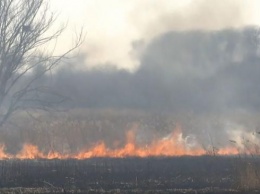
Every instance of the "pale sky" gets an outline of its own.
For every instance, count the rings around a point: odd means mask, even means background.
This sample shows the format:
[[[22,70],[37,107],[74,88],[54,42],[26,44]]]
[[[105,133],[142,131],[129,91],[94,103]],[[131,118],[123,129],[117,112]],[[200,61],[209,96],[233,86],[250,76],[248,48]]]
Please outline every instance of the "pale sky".
[[[218,30],[230,27],[241,27],[247,25],[260,25],[260,12],[259,14],[260,1],[256,0],[244,1],[246,0],[50,0],[53,11],[60,13],[58,22],[62,22],[69,21],[69,25],[62,38],[62,44],[57,48],[63,49],[69,46],[76,30],[79,30],[83,25],[86,32],[86,38],[81,50],[87,54],[86,64],[90,67],[98,65],[113,64],[121,68],[133,69],[139,65],[139,56],[150,40],[161,34],[169,31],[192,30],[196,29],[209,30]],[[138,43],[138,49],[133,48],[133,42]]]

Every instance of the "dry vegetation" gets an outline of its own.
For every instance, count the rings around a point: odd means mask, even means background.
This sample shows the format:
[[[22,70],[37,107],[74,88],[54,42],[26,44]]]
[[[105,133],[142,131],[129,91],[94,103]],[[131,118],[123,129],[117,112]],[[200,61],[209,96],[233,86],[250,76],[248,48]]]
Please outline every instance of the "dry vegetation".
[[[165,158],[161,160],[157,158],[138,159],[124,159],[118,160],[97,158],[84,161],[67,160],[63,161],[55,160],[46,161],[42,160],[30,161],[9,160],[0,162],[0,187],[19,187],[12,189],[2,189],[1,193],[96,193],[197,193],[233,193],[252,192],[259,189],[260,178],[259,174],[260,162],[258,156],[254,154],[247,156],[242,155],[234,157],[220,157],[213,155],[204,157]],[[125,132],[138,124],[139,135],[136,141],[140,144],[145,144],[156,138],[166,137],[176,126],[180,118],[175,115],[151,113],[129,110],[122,111],[114,110],[81,110],[79,110],[46,114],[39,111],[32,115],[21,112],[5,124],[5,129],[0,132],[0,141],[6,145],[6,150],[10,153],[17,153],[25,142],[39,146],[41,152],[47,152],[53,149],[65,154],[76,152],[101,140],[105,142],[111,148],[120,146],[125,143]]]
[[[52,150],[52,149],[64,154],[76,152],[92,145],[102,140],[108,146],[112,148],[121,146],[125,144],[125,135],[127,131],[137,127],[138,129],[138,134],[137,143],[144,144],[151,142],[154,139],[163,137],[169,134],[175,128],[176,122],[172,117],[158,114],[148,114],[143,112],[133,111],[97,110],[71,110],[73,111],[47,114],[39,113],[35,114],[33,118],[23,113],[12,118],[11,122],[5,125],[5,130],[1,131],[0,142],[4,143],[8,152],[14,153],[20,150],[24,143],[30,143],[39,147],[44,152]]]

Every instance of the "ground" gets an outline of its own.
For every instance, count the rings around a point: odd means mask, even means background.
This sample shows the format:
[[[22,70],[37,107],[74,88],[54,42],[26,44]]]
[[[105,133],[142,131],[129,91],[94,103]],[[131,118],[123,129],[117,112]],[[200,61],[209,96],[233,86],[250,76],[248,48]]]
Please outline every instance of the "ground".
[[[203,193],[207,194],[220,193],[258,193],[257,187],[250,183],[258,180],[258,177],[253,174],[257,169],[248,169],[244,164],[249,164],[257,167],[259,163],[259,158],[249,158],[243,159],[236,157],[203,156],[203,157],[139,158],[94,158],[86,160],[8,160],[0,161],[0,184],[1,188],[0,193],[97,193],[195,193]]]

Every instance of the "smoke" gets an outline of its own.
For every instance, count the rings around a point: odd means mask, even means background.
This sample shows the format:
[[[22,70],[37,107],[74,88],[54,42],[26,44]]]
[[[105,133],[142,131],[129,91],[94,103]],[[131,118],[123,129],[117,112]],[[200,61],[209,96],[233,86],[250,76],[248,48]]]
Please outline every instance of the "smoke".
[[[52,76],[53,84],[53,88],[63,95],[70,97],[70,106],[93,108],[123,108],[177,112],[194,112],[203,114],[211,112],[216,113],[235,111],[258,112],[260,105],[260,101],[258,97],[260,93],[258,85],[260,77],[260,71],[257,38],[257,31],[253,28],[246,28],[238,30],[230,29],[218,31],[199,31],[169,32],[157,37],[150,42],[145,51],[140,58],[141,64],[139,68],[134,72],[129,72],[125,70],[119,70],[112,66],[106,65],[102,68],[98,68],[87,70],[74,70],[65,66]]]
[[[257,41],[258,30],[252,27],[240,29],[228,29],[216,31],[174,31],[165,33],[152,39],[140,56],[140,66],[135,72],[119,69],[112,65],[106,64],[101,67],[91,69],[73,68],[84,64],[83,58],[89,56],[81,56],[78,61],[74,61],[72,65],[65,65],[50,77],[45,77],[46,81],[52,79],[52,89],[69,98],[63,106],[69,108],[115,109],[120,110],[133,110],[174,115],[175,122],[180,122],[184,129],[185,135],[195,135],[201,142],[212,143],[218,145],[227,144],[234,134],[231,130],[239,131],[243,129],[249,132],[257,130],[260,125],[257,119],[260,109],[260,90],[258,84],[260,80],[259,51]],[[139,49],[135,42],[133,49]],[[173,127],[166,127],[166,133]]]
[[[131,49],[132,42],[138,40],[142,40],[144,49],[153,38],[170,31],[205,30],[221,30],[225,28],[238,28],[247,25],[255,25],[259,24],[259,0],[253,0],[248,1],[240,0],[227,0],[223,1],[213,0],[173,0],[169,1],[165,0],[141,0],[143,1],[135,0],[129,1],[107,0],[108,1],[98,0],[94,1],[88,0],[77,0],[77,3],[67,0],[54,0],[50,2],[54,7],[54,12],[58,10],[61,14],[58,19],[66,23],[69,16],[69,31],[65,33],[58,45],[58,50],[63,50],[71,45],[70,37],[75,29],[75,25],[79,28],[83,25],[87,32],[86,41],[82,49],[88,53],[87,66],[91,67],[106,63],[111,63],[121,68],[133,69],[139,66],[139,58],[134,55],[138,54]]]
[[[49,85],[52,90],[69,99],[61,104],[62,108],[75,110],[64,115],[60,114],[43,117],[33,115],[38,121],[26,117],[22,114],[12,118],[12,125],[8,125],[7,130],[1,131],[0,142],[6,145],[7,152],[16,153],[20,151],[25,143],[36,145],[46,153],[51,150],[56,150],[62,153],[77,152],[102,140],[109,148],[118,148],[127,142],[125,137],[126,131],[131,130],[132,126],[136,126],[136,139],[137,143],[148,145],[155,140],[169,138],[176,127],[180,123],[182,130],[180,139],[191,148],[198,144],[206,149],[210,146],[220,147],[229,145],[231,139],[241,146],[246,139],[255,144],[259,142],[255,134],[260,131],[259,113],[260,107],[260,75],[258,39],[258,30],[253,27],[241,28],[246,25],[254,25],[258,23],[254,17],[258,10],[257,1],[231,0],[220,1],[212,0],[206,0],[186,1],[186,4],[178,3],[184,1],[154,1],[146,0],[142,1],[134,0],[126,3],[116,0],[95,2],[87,0],[77,4],[77,10],[67,4],[70,14],[78,10],[73,21],[85,21],[87,32],[86,44],[83,48],[84,54],[51,74],[43,77],[34,84]],[[65,38],[61,36],[61,50],[70,45],[67,40],[71,33],[65,32]],[[51,101],[58,101],[52,96],[41,96]],[[132,70],[136,67],[135,71],[130,71],[116,67],[124,67]],[[33,106],[37,106],[37,102],[28,102]],[[81,3],[88,6],[87,10]],[[23,129],[17,131],[18,126]]]
[[[10,130],[3,133],[1,142],[4,142],[9,152],[14,153],[20,151],[25,141],[37,145],[43,150],[69,150],[75,152],[102,140],[110,147],[114,148],[125,144],[125,134],[133,125],[137,124],[137,130],[136,141],[145,144],[157,139],[167,138],[178,124],[181,124],[183,141],[191,147],[198,143],[206,149],[210,146],[222,147],[230,145],[230,140],[234,140],[241,146],[244,140],[241,135],[253,142],[258,142],[256,135],[259,131],[260,90],[258,85],[260,81],[259,51],[257,43],[257,29],[250,27],[240,29],[228,29],[216,31],[174,31],[165,33],[152,39],[140,56],[140,67],[134,72],[118,69],[112,64],[105,64],[101,67],[89,69],[75,68],[84,65],[84,57],[89,57],[83,55],[68,65],[63,66],[51,75],[47,75],[41,79],[41,83],[49,84],[53,90],[69,99],[60,107],[75,109],[76,112],[49,118],[40,118],[40,125],[33,121],[13,118],[23,126],[23,130],[14,132]],[[139,44],[135,43],[133,49],[138,49]],[[80,113],[79,109],[86,110]]]
[[[250,11],[255,9],[251,9],[254,5],[255,2],[251,2],[254,4],[249,4],[244,1],[229,0],[225,1],[205,0],[199,0],[197,1],[191,1],[188,6],[185,7],[174,12],[162,13],[160,18],[156,21],[161,24],[157,29],[163,29],[167,28],[173,30],[192,30],[196,29],[207,30],[218,30],[231,27],[235,28],[250,24]],[[247,7],[248,11],[244,8]]]

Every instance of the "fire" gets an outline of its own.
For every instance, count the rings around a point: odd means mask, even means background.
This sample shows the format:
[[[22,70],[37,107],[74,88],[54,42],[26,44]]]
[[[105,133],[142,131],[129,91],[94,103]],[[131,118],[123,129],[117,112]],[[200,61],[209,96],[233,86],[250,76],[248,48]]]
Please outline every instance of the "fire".
[[[16,158],[23,159],[31,159],[44,158],[44,154],[40,152],[37,146],[29,144],[25,144],[20,152],[16,156]]]
[[[236,155],[240,154],[239,149],[238,149],[234,147],[226,147],[228,148],[223,148],[219,149],[217,153],[220,155]]]
[[[10,154],[6,153],[4,145],[0,146],[0,159],[65,159],[86,159],[96,157],[110,157],[114,158],[133,157],[157,157],[164,156],[168,157],[177,156],[200,156],[208,154],[207,151],[197,144],[189,146],[187,142],[187,138],[184,138],[180,127],[178,127],[168,136],[162,139],[154,141],[148,145],[138,145],[136,141],[136,137],[135,130],[129,130],[126,135],[126,144],[122,147],[113,149],[108,147],[102,140],[88,149],[82,150],[77,153],[69,154],[64,154],[54,150],[52,150],[47,153],[45,153],[39,149],[36,145],[29,144],[25,144],[20,151],[16,154]],[[218,155],[234,155],[239,154],[239,150],[234,147],[229,147],[225,148],[222,148],[216,151]]]
[[[11,157],[11,155],[10,155],[5,152],[5,146],[4,145],[0,145],[0,159],[10,159]]]

